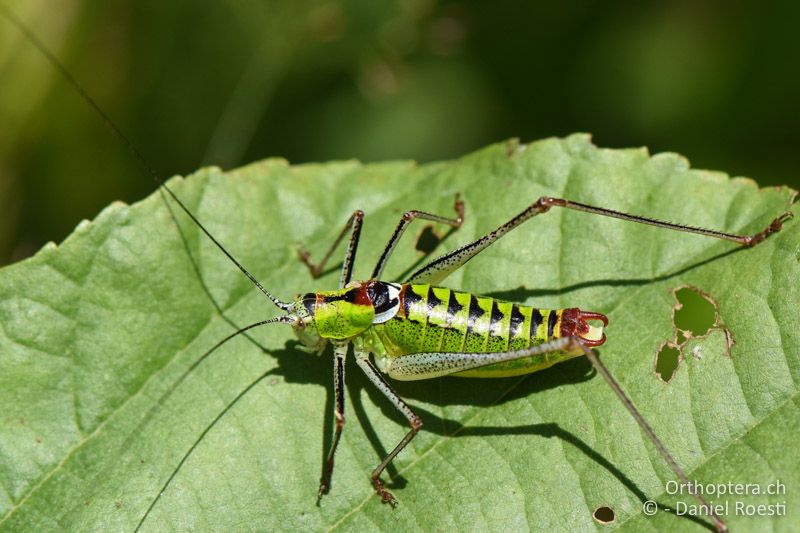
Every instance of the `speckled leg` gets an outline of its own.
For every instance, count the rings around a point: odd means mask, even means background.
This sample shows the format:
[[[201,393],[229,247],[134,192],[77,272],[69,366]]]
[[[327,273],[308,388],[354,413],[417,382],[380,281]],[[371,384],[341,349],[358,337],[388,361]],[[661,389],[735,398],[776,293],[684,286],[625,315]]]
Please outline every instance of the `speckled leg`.
[[[396,499],[385,487],[380,477],[385,468],[396,456],[413,438],[422,426],[422,421],[384,379],[370,361],[368,353],[364,352],[355,354],[357,363],[371,381],[407,419],[411,427],[410,431],[406,435],[372,472],[371,479],[374,489],[381,498],[382,502],[388,503],[394,507],[397,503]]]
[[[348,350],[349,342],[343,342],[335,344],[334,351],[334,391],[335,395],[334,416],[334,435],[320,482],[317,500],[318,505],[323,495],[327,494],[330,489],[332,476],[334,465],[334,457],[341,435],[345,422],[344,410],[345,410],[344,386],[345,374],[345,358]]]
[[[454,206],[457,216],[453,219],[421,211],[414,210],[405,212],[386,246],[373,271],[371,279],[380,279],[388,260],[406,229],[414,219],[420,219],[447,224],[455,228],[459,228],[463,222],[464,216],[464,204],[460,199],[460,195],[456,194]]]
[[[771,234],[780,231],[783,223],[792,217],[792,212],[787,212],[774,219],[765,229],[750,236],[737,235],[713,230],[672,223],[593,206],[560,198],[542,197],[527,208],[493,231],[482,237],[432,261],[410,276],[408,283],[425,283],[436,284],[461,267],[473,257],[524,222],[537,215],[545,213],[553,207],[560,207],[662,228],[727,240],[746,246],[754,246]]]
[[[360,236],[364,213],[360,210],[356,210],[348,220],[341,232],[320,262],[316,264],[312,261],[310,253],[302,246],[298,252],[300,258],[307,266],[313,278],[319,277],[323,271],[325,265],[330,258],[332,254],[347,234],[351,233],[350,239],[343,263],[342,269],[340,277],[339,288],[343,288],[346,284],[350,282]]]

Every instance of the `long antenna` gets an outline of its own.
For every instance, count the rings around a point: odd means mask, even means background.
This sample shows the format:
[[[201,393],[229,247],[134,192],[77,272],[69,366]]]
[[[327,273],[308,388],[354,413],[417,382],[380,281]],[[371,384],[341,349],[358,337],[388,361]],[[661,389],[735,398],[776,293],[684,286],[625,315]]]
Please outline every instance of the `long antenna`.
[[[19,30],[28,39],[62,76],[87,104],[95,111],[105,124],[124,145],[141,166],[153,179],[162,190],[166,192],[202,231],[254,285],[278,307],[285,311],[291,310],[291,305],[276,298],[241,264],[237,261],[205,227],[170,188],[127,137],[74,78],[65,67],[38,38],[4,3],[0,3],[0,8],[5,18]]]
[[[142,419],[126,441],[126,445],[130,444],[130,439],[139,435],[145,426],[150,422],[152,414],[163,405],[166,401],[174,392],[194,370],[217,350],[229,341],[236,337],[260,326],[276,323],[290,324],[294,320],[289,316],[284,315],[261,321],[248,325],[239,329],[218,342],[204,353],[188,367],[184,370],[181,374],[158,399]]]

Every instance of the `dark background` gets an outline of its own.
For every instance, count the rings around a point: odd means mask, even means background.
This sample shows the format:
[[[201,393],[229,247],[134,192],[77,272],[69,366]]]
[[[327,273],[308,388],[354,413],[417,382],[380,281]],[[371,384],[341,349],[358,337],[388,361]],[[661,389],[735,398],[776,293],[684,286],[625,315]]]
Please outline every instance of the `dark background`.
[[[456,157],[487,144],[515,136],[527,141],[579,131],[592,132],[595,143],[607,147],[648,146],[652,152],[675,151],[689,158],[693,166],[752,177],[762,184],[798,184],[800,125],[800,3],[794,2],[531,2],[505,0],[489,2],[383,1],[295,1],[269,2],[173,0],[100,1],[4,0],[37,34],[163,176],[188,173],[208,163],[230,168],[268,156],[283,156],[294,162],[355,158],[367,161],[410,158],[421,162]],[[92,218],[113,199],[133,202],[156,188],[150,178],[60,76],[6,20],[0,19],[0,264],[27,256],[49,240],[61,241],[82,218]]]

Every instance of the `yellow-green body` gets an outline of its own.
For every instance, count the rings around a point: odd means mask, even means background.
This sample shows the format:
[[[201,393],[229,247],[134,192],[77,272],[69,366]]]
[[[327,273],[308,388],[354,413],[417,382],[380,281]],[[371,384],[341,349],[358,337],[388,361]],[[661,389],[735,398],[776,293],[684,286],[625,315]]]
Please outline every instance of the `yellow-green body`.
[[[539,309],[444,288],[425,285],[404,285],[403,304],[400,312],[387,322],[373,326],[373,338],[378,339],[383,350],[375,345],[371,351],[375,354],[377,366],[382,367],[381,356],[389,359],[410,353],[425,352],[449,352],[488,353],[512,351],[529,347],[560,337],[561,310]],[[535,372],[578,355],[564,352],[556,352],[530,356],[453,374],[465,377],[508,377]]]
[[[561,337],[561,323],[564,310],[540,309],[426,284],[411,284],[397,285],[399,303],[391,318],[375,324],[375,311],[368,297],[367,284],[356,283],[342,290],[314,293],[306,296],[306,306],[313,317],[316,332],[321,338],[337,340],[352,340],[357,350],[374,353],[375,365],[383,371],[389,369],[393,360],[404,355],[419,353],[487,353],[508,352],[527,348]],[[559,351],[527,356],[452,374],[464,377],[506,377],[531,373],[577,356],[581,353]],[[413,379],[423,379],[434,376],[421,372]]]

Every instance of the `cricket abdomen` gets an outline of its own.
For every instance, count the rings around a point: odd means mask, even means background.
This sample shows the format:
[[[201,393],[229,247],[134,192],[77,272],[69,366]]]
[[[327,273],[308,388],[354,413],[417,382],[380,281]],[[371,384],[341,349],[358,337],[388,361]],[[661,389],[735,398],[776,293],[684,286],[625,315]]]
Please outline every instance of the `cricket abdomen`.
[[[400,292],[400,306],[396,315],[385,323],[376,325],[375,330],[390,357],[422,352],[457,352],[480,353],[514,351],[561,337],[565,310],[540,309],[430,285],[404,284]],[[516,359],[454,374],[466,377],[503,377],[531,373],[576,356],[577,354],[555,352]]]

